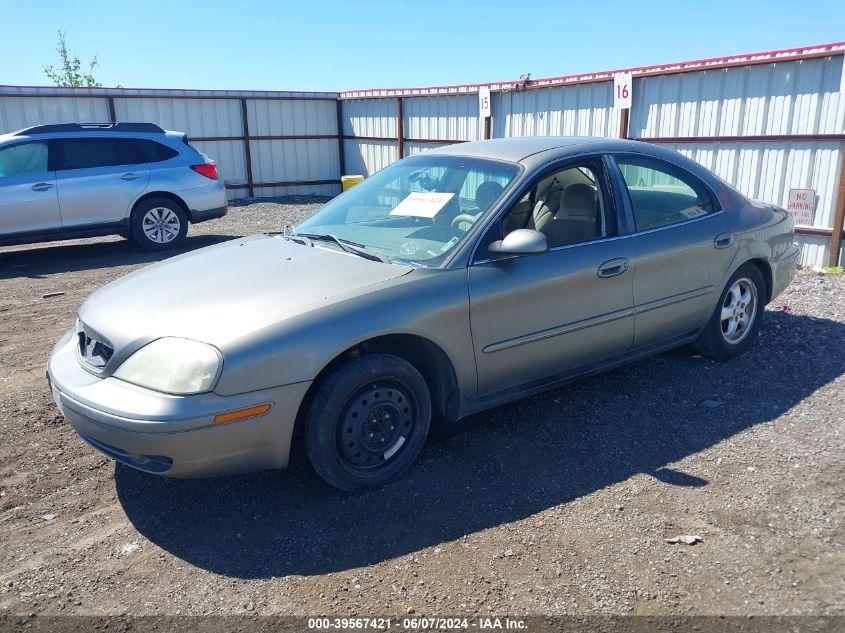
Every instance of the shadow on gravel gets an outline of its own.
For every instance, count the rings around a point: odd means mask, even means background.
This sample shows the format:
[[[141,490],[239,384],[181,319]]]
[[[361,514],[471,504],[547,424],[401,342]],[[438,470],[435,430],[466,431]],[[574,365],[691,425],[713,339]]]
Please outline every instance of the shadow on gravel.
[[[322,205],[332,200],[334,196],[302,195],[290,195],[288,196],[279,196],[248,198],[242,198],[230,200],[228,204],[229,208],[238,207],[247,207],[257,203],[262,204],[271,203],[288,205],[303,204],[307,204],[311,205],[316,204]]]
[[[196,235],[187,237],[179,248],[153,252],[143,251],[131,241],[123,239],[114,241],[83,243],[79,244],[51,243],[36,247],[22,247],[18,250],[0,251],[0,280],[24,277],[36,279],[50,274],[91,270],[121,265],[129,265],[156,262],[183,253],[239,237],[238,235]]]
[[[207,571],[240,578],[321,574],[369,565],[525,517],[584,496],[644,472],[666,485],[691,487],[704,500],[717,465],[704,463],[695,475],[674,470],[670,465],[756,425],[769,422],[845,372],[845,357],[838,350],[845,337],[845,325],[834,321],[767,311],[758,344],[748,354],[729,362],[712,362],[684,348],[467,419],[460,432],[432,440],[420,460],[403,478],[386,488],[360,495],[342,494],[323,484],[306,464],[302,443],[296,445],[289,470],[209,480],[167,480],[118,466],[115,473],[118,496],[129,519],[146,538],[176,556]]]

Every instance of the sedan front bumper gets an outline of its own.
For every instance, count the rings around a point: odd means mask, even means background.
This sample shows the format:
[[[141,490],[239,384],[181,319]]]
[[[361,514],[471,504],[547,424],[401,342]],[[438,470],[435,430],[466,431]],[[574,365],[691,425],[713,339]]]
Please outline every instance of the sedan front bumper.
[[[222,396],[212,393],[178,396],[159,393],[112,378],[99,378],[85,371],[78,363],[74,333],[69,331],[54,348],[48,367],[48,379],[57,405],[66,419],[85,441],[115,460],[143,471],[175,477],[203,477],[284,467],[288,464],[290,444],[297,412],[310,383],[305,382],[232,396]],[[214,424],[215,415],[266,403],[273,405],[268,412],[260,416],[222,424]]]

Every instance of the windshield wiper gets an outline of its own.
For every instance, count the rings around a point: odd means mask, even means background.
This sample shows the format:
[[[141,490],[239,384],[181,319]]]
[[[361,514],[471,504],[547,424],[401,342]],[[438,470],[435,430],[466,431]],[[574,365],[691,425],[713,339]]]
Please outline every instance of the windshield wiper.
[[[387,263],[391,263],[390,259],[385,255],[369,250],[362,244],[341,238],[333,234],[298,233],[298,232],[289,237],[296,238],[306,238],[311,240],[326,241],[331,241],[335,243],[345,252],[355,254],[366,259]]]
[[[286,225],[283,231],[268,232],[267,235],[278,235],[287,240],[292,241],[307,246],[312,247],[313,245],[312,241],[309,237],[297,235],[290,225]]]

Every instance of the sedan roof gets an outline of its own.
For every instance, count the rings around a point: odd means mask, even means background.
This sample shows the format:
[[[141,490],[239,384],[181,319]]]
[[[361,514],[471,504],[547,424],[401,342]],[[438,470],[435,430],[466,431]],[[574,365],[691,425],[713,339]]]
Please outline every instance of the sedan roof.
[[[458,143],[430,150],[437,153],[490,158],[519,163],[528,157],[539,153],[557,150],[556,154],[561,156],[585,150],[596,151],[620,151],[629,150],[642,151],[643,146],[651,147],[647,144],[636,141],[596,137],[560,136],[548,136],[544,137],[515,137]]]

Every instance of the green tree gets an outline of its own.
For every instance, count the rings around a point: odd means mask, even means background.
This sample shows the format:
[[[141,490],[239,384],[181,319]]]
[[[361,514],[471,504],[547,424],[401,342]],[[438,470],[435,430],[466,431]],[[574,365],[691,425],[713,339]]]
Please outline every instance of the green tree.
[[[58,43],[57,50],[60,60],[60,66],[44,66],[44,72],[57,86],[78,87],[100,87],[101,85],[91,73],[99,65],[96,55],[89,61],[87,74],[81,70],[82,64],[79,58],[75,56],[71,57],[68,51],[64,32],[60,30],[58,34]]]

